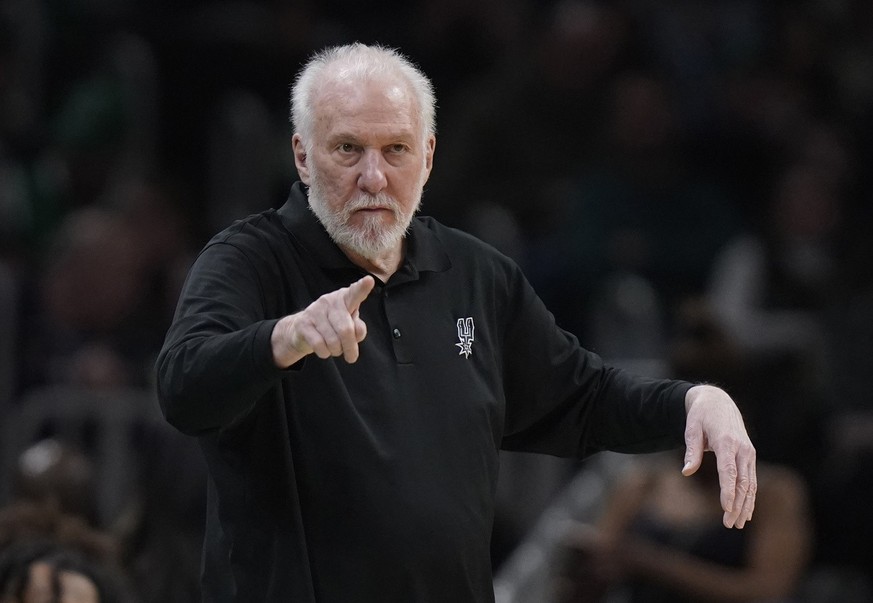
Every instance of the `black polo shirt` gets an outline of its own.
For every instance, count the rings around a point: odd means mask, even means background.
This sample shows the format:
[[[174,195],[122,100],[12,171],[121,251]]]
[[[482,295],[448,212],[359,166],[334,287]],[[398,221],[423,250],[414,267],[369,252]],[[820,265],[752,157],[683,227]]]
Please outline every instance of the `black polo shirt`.
[[[167,419],[184,432],[198,435],[210,470],[203,581],[206,601],[396,602],[473,603],[493,600],[489,547],[500,448],[581,457],[600,450],[647,451],[682,445],[685,382],[644,380],[606,366],[558,327],[513,261],[470,236],[421,216],[413,220],[403,267],[364,301],[359,312],[369,328],[356,363],[310,356],[287,371],[274,368],[269,336],[278,318],[302,309],[320,296],[349,284],[365,274],[338,249],[308,209],[304,188],[297,183],[286,204],[236,223],[209,241],[191,269],[157,365],[159,397]]]

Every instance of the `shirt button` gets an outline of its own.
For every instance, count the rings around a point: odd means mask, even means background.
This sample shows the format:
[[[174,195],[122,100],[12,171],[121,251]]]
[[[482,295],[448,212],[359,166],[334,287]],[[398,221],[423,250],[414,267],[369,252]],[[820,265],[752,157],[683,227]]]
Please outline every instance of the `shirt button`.
[[[399,328],[394,328],[392,332],[392,334],[395,339],[399,339],[401,336],[401,332]]]

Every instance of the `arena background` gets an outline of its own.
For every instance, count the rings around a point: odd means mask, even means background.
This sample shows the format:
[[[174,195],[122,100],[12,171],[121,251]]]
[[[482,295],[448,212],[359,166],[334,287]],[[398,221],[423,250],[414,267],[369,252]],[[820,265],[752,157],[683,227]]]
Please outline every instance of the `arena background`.
[[[196,446],[161,423],[152,393],[153,365],[190,260],[211,234],[236,218],[283,203],[294,174],[287,114],[289,84],[309,52],[329,44],[359,41],[398,47],[433,77],[438,97],[438,145],[433,175],[425,191],[423,212],[475,233],[518,261],[563,326],[609,360],[642,372],[718,382],[734,395],[745,413],[761,460],[798,471],[809,490],[817,545],[799,596],[806,601],[872,601],[870,500],[873,489],[873,405],[868,383],[873,370],[873,3],[861,0],[754,1],[630,0],[613,2],[512,0],[352,1],[4,0],[0,8],[0,499],[0,547],[20,535],[21,511],[46,498],[121,544],[115,559],[142,601],[195,601],[204,475]],[[596,507],[598,491],[622,465],[612,457],[587,463],[505,455],[493,555],[503,601],[524,601],[525,584],[549,572],[545,509],[580,514]]]

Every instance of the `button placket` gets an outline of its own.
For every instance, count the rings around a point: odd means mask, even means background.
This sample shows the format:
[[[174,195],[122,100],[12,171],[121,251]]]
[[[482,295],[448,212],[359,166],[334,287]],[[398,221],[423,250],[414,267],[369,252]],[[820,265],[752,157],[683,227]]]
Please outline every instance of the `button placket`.
[[[386,287],[382,294],[386,318],[389,326],[391,339],[396,360],[400,363],[408,363],[412,362],[412,350],[409,339],[404,332],[406,326],[403,320],[402,303],[398,300],[397,304],[390,303],[398,296],[396,290],[394,296],[389,296],[388,292]]]

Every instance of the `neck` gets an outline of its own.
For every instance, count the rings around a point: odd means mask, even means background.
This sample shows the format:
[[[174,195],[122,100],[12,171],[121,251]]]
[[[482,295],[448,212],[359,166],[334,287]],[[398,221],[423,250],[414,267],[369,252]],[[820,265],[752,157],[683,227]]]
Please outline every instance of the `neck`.
[[[375,257],[365,257],[343,246],[340,247],[346,256],[356,265],[378,278],[385,284],[395,272],[399,269],[405,254],[405,246],[406,242],[404,238],[395,247],[388,251]]]

